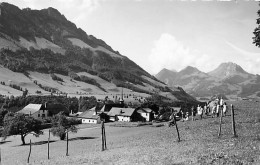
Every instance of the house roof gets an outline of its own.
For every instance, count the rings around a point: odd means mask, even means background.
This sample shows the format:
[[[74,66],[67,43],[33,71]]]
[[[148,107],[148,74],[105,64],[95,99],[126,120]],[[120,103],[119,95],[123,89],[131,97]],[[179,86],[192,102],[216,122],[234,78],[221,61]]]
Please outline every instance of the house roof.
[[[93,119],[97,119],[100,117],[97,115],[93,115],[95,114],[95,110],[90,110],[86,111],[82,113],[78,116],[80,118]]]
[[[105,104],[100,111],[103,112],[108,112],[114,107],[123,108],[124,106],[124,104]]]
[[[132,116],[135,110],[134,108],[121,108],[113,107],[108,113],[109,116],[128,116],[128,117]]]
[[[141,108],[136,111],[139,113],[153,113],[153,110],[149,108]]]
[[[96,106],[92,107],[94,108],[89,109],[89,111],[95,111],[96,110]]]
[[[42,104],[29,104],[22,109],[23,110],[18,111],[18,113],[29,114],[33,114],[40,110],[42,106]]]

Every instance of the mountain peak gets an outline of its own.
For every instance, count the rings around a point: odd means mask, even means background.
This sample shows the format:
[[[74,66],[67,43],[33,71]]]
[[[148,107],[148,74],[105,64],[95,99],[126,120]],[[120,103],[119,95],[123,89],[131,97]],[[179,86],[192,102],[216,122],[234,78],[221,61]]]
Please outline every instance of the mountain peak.
[[[64,15],[61,14],[57,9],[50,7],[46,9],[42,9],[41,12],[43,12],[43,13],[48,15],[49,16],[58,20],[67,20]]]
[[[248,73],[247,72],[243,70],[243,68],[235,63],[231,62],[225,62],[227,63],[222,63],[214,70],[208,73],[210,74],[210,75],[215,77],[224,78],[239,74],[250,74]]]
[[[196,72],[200,72],[196,67],[188,66],[187,67],[180,71],[179,73],[182,74],[191,74]]]
[[[158,77],[156,78],[161,77],[159,78],[163,77],[174,76],[177,72],[172,71],[165,68],[163,68],[160,72],[155,75],[155,77]]]

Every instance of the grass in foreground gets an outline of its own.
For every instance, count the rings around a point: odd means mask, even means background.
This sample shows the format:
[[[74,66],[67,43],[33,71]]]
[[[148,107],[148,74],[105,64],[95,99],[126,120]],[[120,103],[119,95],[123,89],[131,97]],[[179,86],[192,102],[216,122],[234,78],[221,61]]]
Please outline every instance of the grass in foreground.
[[[222,132],[222,136],[218,138],[219,119],[207,117],[202,120],[178,122],[180,134],[181,142],[177,143],[177,135],[175,127],[152,127],[148,125],[140,127],[110,127],[106,125],[107,146],[109,150],[101,151],[101,131],[99,126],[95,128],[88,128],[80,129],[78,133],[69,135],[69,139],[74,139],[69,142],[69,156],[65,157],[66,141],[60,141],[54,137],[50,137],[53,142],[50,145],[51,159],[47,160],[47,143],[32,146],[31,164],[124,164],[177,164],[187,164],[216,165],[233,164],[238,165],[243,164],[260,164],[260,125],[258,116],[260,108],[260,104],[244,101],[242,102],[233,102],[236,108],[235,115],[238,137],[233,139],[232,135],[231,118],[227,116],[223,118]],[[26,160],[28,155],[29,150],[28,146],[18,146],[20,139],[16,137],[12,137],[5,143],[1,144],[2,158],[2,164],[26,164]],[[46,141],[47,137],[47,132],[45,135],[39,138],[30,137],[33,142],[37,142]]]

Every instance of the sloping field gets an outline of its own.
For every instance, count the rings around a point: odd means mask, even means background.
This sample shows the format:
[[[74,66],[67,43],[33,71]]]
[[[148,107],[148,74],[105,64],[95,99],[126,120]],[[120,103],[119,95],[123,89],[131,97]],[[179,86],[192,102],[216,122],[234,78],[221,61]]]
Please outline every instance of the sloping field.
[[[20,45],[25,48],[30,49],[28,48],[32,47],[36,49],[49,49],[56,53],[58,53],[65,54],[65,50],[60,47],[57,45],[49,41],[44,38],[41,38],[35,37],[36,42],[32,41],[29,41],[24,38],[20,37]]]
[[[102,99],[104,99],[104,95],[117,94],[121,94],[121,88],[116,87],[113,83],[108,82],[98,77],[85,72],[78,73],[78,75],[84,75],[97,81],[102,87],[110,93],[106,93],[102,90],[96,86],[79,81],[73,80],[68,76],[58,74],[54,74],[63,79],[63,82],[55,81],[51,78],[50,74],[46,74],[37,72],[29,72],[29,78],[22,73],[14,72],[0,65],[0,81],[5,83],[5,85],[0,85],[0,94],[5,95],[12,95],[17,96],[22,95],[21,91],[9,87],[9,84],[19,85],[23,90],[27,89],[29,95],[35,95],[37,91],[41,91],[42,94],[49,94],[51,93],[42,89],[37,85],[33,82],[35,81],[43,86],[47,87],[51,87],[56,89],[59,91],[68,93],[71,96],[75,96],[79,94],[97,95],[102,94]],[[131,93],[129,89],[123,89],[125,93]],[[112,95],[111,98],[112,100]]]
[[[55,88],[59,90],[60,91],[65,92],[70,94],[78,92],[79,93],[87,93],[85,92],[96,93],[103,92],[102,90],[97,87],[93,85],[78,81],[74,80],[72,80],[72,82],[70,77],[57,74],[56,75],[61,78],[62,78],[64,82],[60,82],[52,80],[51,76],[49,74],[45,74],[36,72],[30,72],[30,74],[33,80],[35,80],[44,86],[47,86]]]
[[[7,48],[14,51],[20,48],[15,44],[15,43],[4,38],[1,38],[0,36],[0,49],[3,48]]]
[[[116,57],[121,58],[123,57],[119,55],[113,52],[112,52],[109,50],[101,46],[99,46],[96,48],[94,48],[87,44],[81,40],[76,38],[68,38],[68,40],[72,42],[73,45],[78,46],[81,48],[87,48],[93,51],[101,51],[106,53],[113,57]]]
[[[106,124],[107,145],[108,149],[102,152],[101,149],[100,124],[93,128],[86,128],[81,130],[76,134],[69,134],[69,156],[65,156],[66,152],[66,141],[60,141],[55,137],[51,136],[50,151],[50,160],[47,160],[47,132],[38,138],[31,136],[25,138],[27,143],[31,138],[33,143],[30,164],[121,164],[146,164],[144,165],[172,164],[187,165],[185,164],[217,165],[260,164],[260,140],[259,136],[260,130],[259,110],[260,106],[260,102],[239,101],[241,102],[232,102],[235,106],[235,112],[236,126],[238,137],[233,138],[229,111],[227,116],[223,118],[222,132],[222,136],[218,138],[219,118],[204,117],[202,120],[178,122],[181,141],[177,143],[177,135],[175,127],[168,127],[164,126],[160,127],[151,126],[129,127],[112,127]],[[27,158],[29,151],[29,146],[20,146],[21,142],[19,137],[9,137],[6,142],[2,142],[1,146],[2,160],[2,164],[26,164]]]
[[[29,95],[31,93],[35,93],[36,90],[39,90],[43,92],[43,90],[42,90],[36,85],[27,77],[23,74],[22,73],[14,72],[10,70],[5,68],[2,66],[0,66],[0,81],[5,83],[5,85],[0,85],[0,91],[2,95],[12,95],[16,96],[18,95],[22,95],[22,92],[18,90],[14,89],[10,87],[9,88],[9,84],[13,84],[21,86],[23,89],[23,91],[26,87],[29,91]]]
[[[117,88],[115,84],[109,82],[97,76],[89,74],[90,73],[84,72],[80,72],[76,74],[80,75],[78,76],[83,75],[93,79],[97,81],[97,83],[98,83],[104,88],[110,90],[108,89],[112,89]]]

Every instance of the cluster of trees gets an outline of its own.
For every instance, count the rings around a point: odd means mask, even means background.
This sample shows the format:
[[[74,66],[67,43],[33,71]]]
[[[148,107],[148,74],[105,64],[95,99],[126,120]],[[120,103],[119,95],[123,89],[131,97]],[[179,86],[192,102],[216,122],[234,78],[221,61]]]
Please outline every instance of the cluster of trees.
[[[80,76],[75,73],[74,71],[70,71],[68,75],[73,79],[75,80],[84,82],[90,84],[94,85],[98,87],[104,91],[105,92],[107,91],[103,88],[102,87],[96,80],[84,75],[80,75]]]
[[[14,84],[9,84],[10,87],[18,90],[23,91],[22,87],[18,85]]]
[[[30,95],[30,96],[23,97],[25,96],[21,96],[13,97],[15,96],[6,97],[0,96],[0,107],[2,107],[2,109],[5,109],[12,112],[16,112],[20,110],[25,106],[31,103],[36,104],[43,104],[47,102],[50,103],[57,104],[61,104],[76,113],[78,110],[83,111],[84,111],[93,107],[97,104],[97,100],[94,96],[88,97],[82,97],[82,95],[79,99],[75,97],[54,96],[34,96]]]
[[[2,85],[6,85],[4,84],[6,83],[1,81],[0,84]]]
[[[25,114],[20,114],[8,112],[4,114],[4,117],[1,116],[2,113],[0,113],[0,124],[2,124],[3,128],[1,135],[5,140],[8,136],[16,135],[20,135],[21,137],[22,144],[25,145],[25,138],[28,134],[32,134],[38,137],[38,136],[43,134],[42,128],[43,129],[42,121],[38,119],[34,118],[30,116],[26,116]],[[79,123],[77,120],[68,118],[61,112],[53,117],[51,120],[52,121],[52,125],[50,130],[54,136],[58,136],[62,140],[64,140],[68,131],[76,133],[78,128],[74,125]]]
[[[56,81],[59,81],[64,82],[62,78],[59,77],[53,73],[52,72],[51,77],[52,79]]]
[[[143,82],[152,84],[150,82],[142,78],[141,75],[145,75],[154,79],[154,77],[152,77],[141,68],[131,61],[125,57],[121,58],[115,58],[104,52],[98,51],[96,56],[93,52],[87,49],[82,49],[72,45],[66,48],[65,56],[58,53],[55,53],[48,49],[37,50],[31,47],[30,50],[24,49],[17,50],[16,52],[6,49],[0,49],[0,64],[8,68],[13,71],[18,72],[26,73],[26,71],[36,71],[44,73],[59,73],[59,74],[72,76],[71,72],[87,72],[91,74],[99,76],[99,77],[108,81],[117,80],[123,82],[130,82],[133,84],[138,84],[144,86]],[[88,77],[81,77],[77,76],[73,78],[101,87],[95,80]],[[52,74],[52,78],[59,81],[63,80]]]
[[[46,86],[44,86],[36,81],[35,79],[33,82],[42,89],[48,92],[52,92],[52,93],[57,91],[57,89],[55,88],[50,87]],[[38,94],[42,92],[37,90],[36,93]]]

